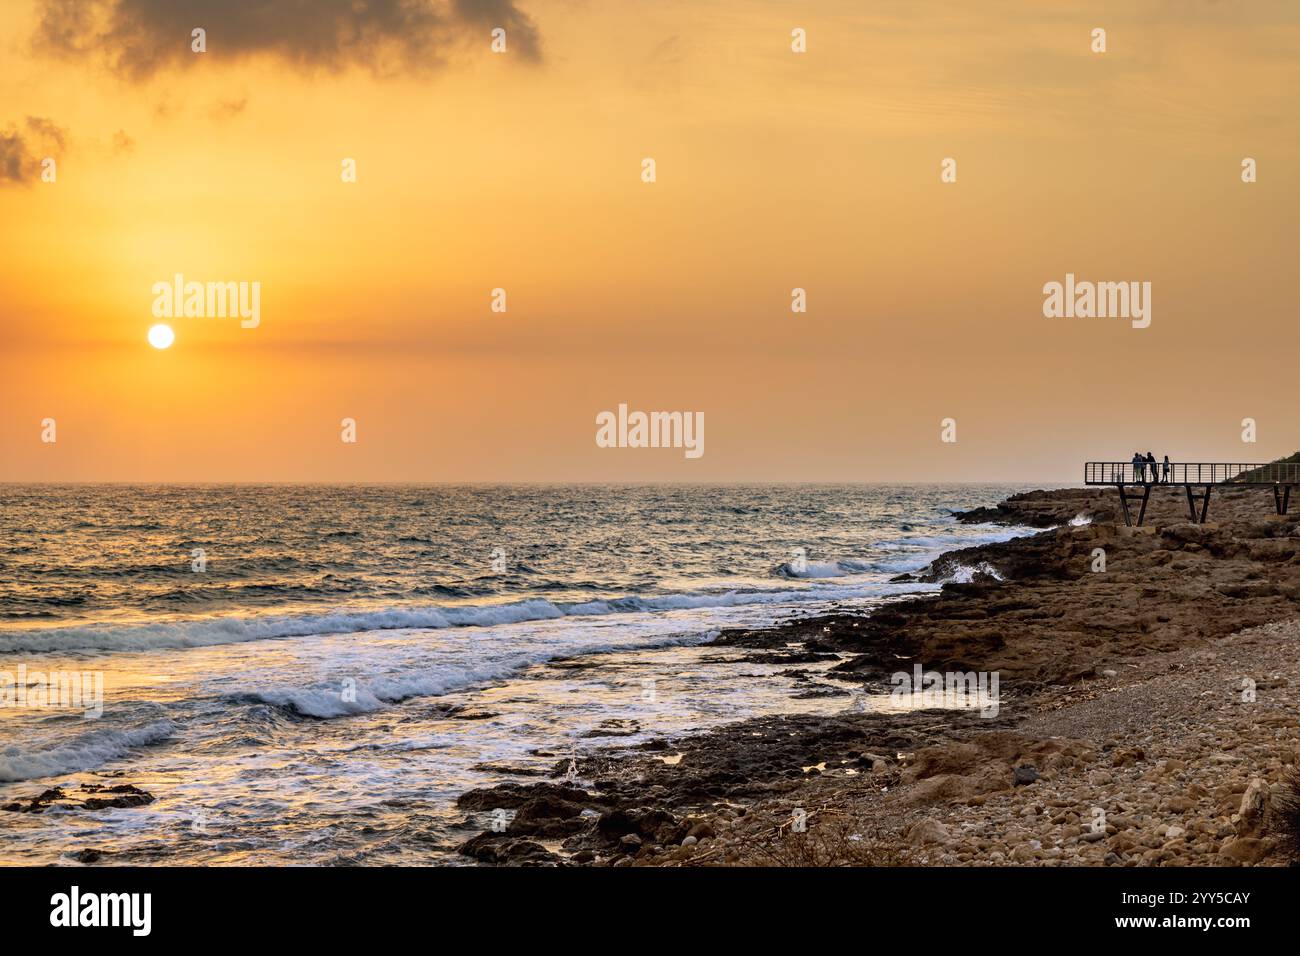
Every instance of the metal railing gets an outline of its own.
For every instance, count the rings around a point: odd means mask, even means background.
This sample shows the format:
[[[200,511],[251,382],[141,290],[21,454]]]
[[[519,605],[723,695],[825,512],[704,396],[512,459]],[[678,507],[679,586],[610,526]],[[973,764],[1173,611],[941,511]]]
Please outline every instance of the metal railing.
[[[1300,484],[1300,463],[1171,463],[1167,466],[1161,461],[1140,466],[1130,461],[1115,462],[1085,462],[1084,483],[1090,485],[1130,483],[1157,483],[1211,485],[1235,484],[1256,485]]]

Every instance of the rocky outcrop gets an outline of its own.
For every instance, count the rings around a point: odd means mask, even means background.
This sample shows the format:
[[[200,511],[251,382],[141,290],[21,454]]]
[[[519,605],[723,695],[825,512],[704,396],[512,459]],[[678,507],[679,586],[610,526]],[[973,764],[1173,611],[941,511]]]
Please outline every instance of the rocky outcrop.
[[[1268,497],[1258,491],[1216,492],[1210,525],[1189,525],[1180,488],[1154,490],[1146,528],[1117,525],[1114,491],[1077,489],[1026,494],[961,517],[1045,528],[1038,534],[947,554],[917,578],[944,585],[939,594],[887,602],[868,615],[851,611],[798,618],[770,628],[726,630],[716,643],[755,650],[749,659],[786,664],[839,657],[832,673],[852,686],[878,684],[901,669],[999,673],[1003,706],[994,719],[948,710],[772,717],[742,722],[672,744],[673,762],[662,759],[670,745],[658,740],[631,754],[600,753],[580,763],[581,786],[507,784],[462,796],[465,810],[516,809],[507,831],[476,836],[461,851],[486,862],[633,865],[865,859],[820,843],[817,853],[789,852],[794,810],[813,823],[832,818],[862,845],[904,847],[912,863],[1154,865],[1275,862],[1280,841],[1270,824],[1279,780],[1295,763],[1296,717],[1276,700],[1252,712],[1240,709],[1243,677],[1257,695],[1285,672],[1300,681],[1294,650],[1300,634],[1262,624],[1300,619],[1300,516],[1270,517]]]
[[[131,784],[123,784],[111,786],[92,784],[87,784],[75,789],[59,787],[47,789],[24,802],[20,800],[0,806],[0,811],[28,813],[40,813],[53,806],[76,810],[99,810],[113,808],[126,808],[146,805],[155,801],[153,795]]]

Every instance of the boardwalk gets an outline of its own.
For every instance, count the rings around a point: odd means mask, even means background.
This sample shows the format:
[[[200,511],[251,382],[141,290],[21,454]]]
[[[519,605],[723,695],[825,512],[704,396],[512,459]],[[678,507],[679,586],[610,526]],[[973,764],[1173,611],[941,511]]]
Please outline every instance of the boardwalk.
[[[1292,488],[1300,484],[1300,463],[1227,463],[1217,462],[1169,463],[1167,473],[1162,462],[1141,467],[1131,462],[1085,462],[1084,484],[1089,485],[1114,485],[1119,493],[1126,525],[1133,525],[1129,502],[1140,502],[1136,525],[1143,524],[1152,487],[1158,485],[1183,486],[1187,496],[1190,520],[1194,523],[1206,521],[1211,491],[1215,487],[1239,487],[1272,488],[1276,514],[1287,515]]]

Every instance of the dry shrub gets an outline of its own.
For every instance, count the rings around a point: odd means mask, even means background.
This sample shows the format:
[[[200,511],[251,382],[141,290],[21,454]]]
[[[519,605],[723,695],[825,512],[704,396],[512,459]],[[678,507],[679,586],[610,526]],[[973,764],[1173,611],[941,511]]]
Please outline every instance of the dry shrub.
[[[884,836],[873,826],[859,819],[841,815],[810,814],[806,832],[792,832],[788,826],[778,828],[753,847],[754,852],[744,862],[749,865],[791,867],[879,867],[908,865],[901,842],[896,836]]]
[[[1271,801],[1270,810],[1268,818],[1270,831],[1277,837],[1281,851],[1288,856],[1292,865],[1300,865],[1300,770],[1293,766],[1286,771],[1282,784]]]

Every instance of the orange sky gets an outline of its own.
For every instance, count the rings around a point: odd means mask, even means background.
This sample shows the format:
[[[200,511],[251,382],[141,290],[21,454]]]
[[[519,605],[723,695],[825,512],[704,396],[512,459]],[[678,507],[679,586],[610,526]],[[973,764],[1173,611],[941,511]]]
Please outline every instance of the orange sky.
[[[87,20],[66,23],[51,0],[2,0],[0,29],[0,481],[1076,480],[1086,458],[1128,458],[1136,447],[1180,460],[1266,460],[1296,450],[1297,317],[1290,289],[1300,194],[1300,8],[1289,2],[924,3],[428,1],[438,20],[392,23],[390,2],[321,2],[310,23],[266,22],[233,0],[90,0]],[[242,330],[237,319],[177,318],[171,350],[148,346],[153,284],[179,273],[196,280],[261,282],[261,326]],[[1152,326],[1140,330],[1119,319],[1045,319],[1042,286],[1070,272],[1082,279],[1152,282]],[[704,412],[707,452],[597,448],[595,415],[618,407]],[[509,24],[507,54],[490,52],[493,17]],[[189,21],[208,30],[208,53],[190,53]],[[57,182],[38,181],[42,156],[57,158]],[[1242,418],[1257,419],[1259,444],[1240,442]],[[359,442],[339,441],[341,418],[357,419]],[[790,313],[792,288],[807,289],[808,314]],[[942,158],[958,160],[958,182],[940,183]],[[340,182],[342,158],[357,159],[358,183]],[[957,419],[957,444],[939,442],[944,417]],[[807,30],[808,53],[790,52],[792,28]],[[1241,182],[1242,158],[1258,160],[1258,183]],[[507,289],[508,313],[488,310],[495,287]],[[1107,52],[1090,52],[1092,28],[1107,29]],[[640,181],[642,157],[656,159],[658,182]],[[44,418],[57,420],[58,442],[40,442]]]

